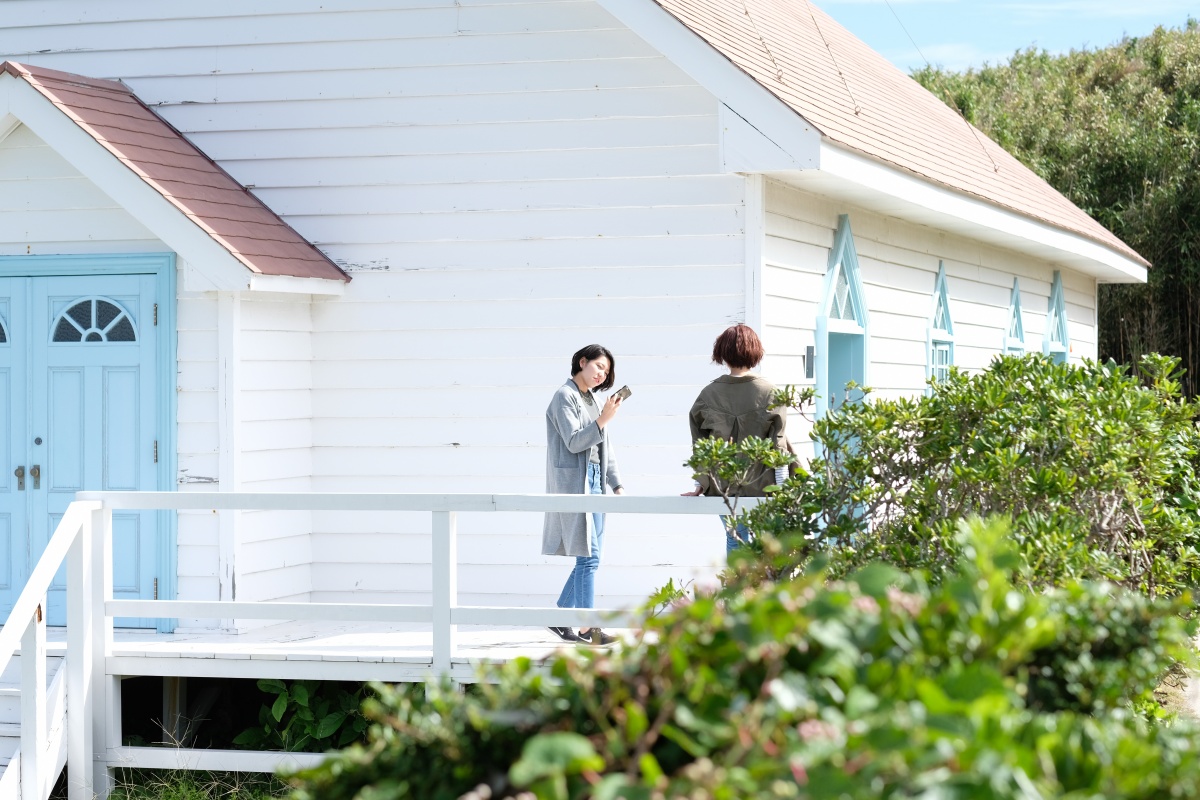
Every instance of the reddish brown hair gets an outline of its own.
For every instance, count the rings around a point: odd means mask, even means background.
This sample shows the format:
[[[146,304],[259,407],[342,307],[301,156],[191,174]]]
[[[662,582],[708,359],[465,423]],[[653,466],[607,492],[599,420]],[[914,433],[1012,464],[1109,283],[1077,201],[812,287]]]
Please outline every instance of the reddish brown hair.
[[[714,363],[734,368],[753,368],[759,364],[764,356],[764,349],[758,336],[752,328],[742,323],[727,328],[714,342],[712,358]]]

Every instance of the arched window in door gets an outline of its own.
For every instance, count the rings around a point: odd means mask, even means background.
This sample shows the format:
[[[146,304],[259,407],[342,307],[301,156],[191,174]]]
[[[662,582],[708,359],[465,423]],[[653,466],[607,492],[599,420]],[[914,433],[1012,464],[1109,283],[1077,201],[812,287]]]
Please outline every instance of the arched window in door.
[[[52,342],[60,343],[137,342],[137,334],[132,319],[126,310],[113,300],[100,297],[92,297],[74,301],[60,314],[53,326]]]
[[[1069,350],[1069,338],[1064,295],[1060,271],[1055,270],[1054,274],[1050,297],[1049,296],[1045,332],[1043,340],[1043,352],[1050,356],[1055,363],[1067,363]]]
[[[847,384],[866,385],[868,361],[868,314],[858,260],[848,215],[840,215],[833,247],[830,252],[822,298],[817,317],[816,360],[817,414],[821,415],[848,400],[852,401],[861,397],[861,391],[847,390]]]

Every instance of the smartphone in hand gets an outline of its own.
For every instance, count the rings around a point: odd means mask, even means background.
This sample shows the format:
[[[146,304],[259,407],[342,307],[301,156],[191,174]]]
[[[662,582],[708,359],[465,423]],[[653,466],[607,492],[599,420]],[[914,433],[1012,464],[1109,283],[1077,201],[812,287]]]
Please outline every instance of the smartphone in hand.
[[[633,392],[627,384],[620,389],[613,395],[623,401],[629,397]]]

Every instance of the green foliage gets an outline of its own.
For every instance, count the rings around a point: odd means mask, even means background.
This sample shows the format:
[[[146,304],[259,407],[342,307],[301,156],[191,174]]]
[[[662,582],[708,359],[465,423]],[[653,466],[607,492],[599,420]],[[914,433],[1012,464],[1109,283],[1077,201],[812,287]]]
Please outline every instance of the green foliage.
[[[908,569],[925,569],[935,578],[957,559],[955,521],[970,515],[1003,515],[1012,521],[1012,535],[1021,558],[1020,581],[1032,586],[1060,585],[1075,578],[1107,579],[1145,593],[1176,595],[1195,587],[1200,579],[1200,524],[1196,519],[1197,485],[1194,462],[1200,449],[1196,405],[1182,397],[1177,360],[1147,355],[1136,374],[1113,364],[1058,365],[1043,356],[1002,357],[978,375],[954,372],[924,397],[845,404],[815,423],[813,434],[821,455],[745,519],[759,537],[755,554],[734,564],[746,582],[778,578],[804,566],[812,558],[827,553],[837,575],[877,559]]]
[[[708,477],[712,485],[718,488],[732,513],[736,513],[737,499],[744,488],[750,485],[757,479],[763,466],[771,469],[787,466],[794,461],[794,455],[778,450],[773,441],[752,435],[738,442],[716,438],[706,438],[695,441],[692,455],[684,465],[692,469],[695,475]]]
[[[1147,352],[1178,354],[1189,374],[1184,387],[1189,396],[1197,394],[1200,358],[1200,228],[1192,223],[1200,213],[1200,28],[1192,20],[1185,30],[1157,29],[1148,37],[1128,39],[1107,48],[1053,55],[1032,48],[1015,54],[1008,62],[958,74],[930,68],[914,73],[914,77],[1153,263],[1148,286],[1101,286],[1100,355],[1130,364]]]
[[[371,739],[298,776],[296,800],[501,798],[525,792],[542,799],[820,797],[871,798],[1192,797],[1200,790],[1194,730],[1186,722],[1158,723],[1143,691],[1176,660],[1188,657],[1194,625],[1179,616],[1189,599],[1153,600],[1111,585],[1071,582],[1063,588],[1032,594],[1016,588],[1011,572],[1019,563],[1006,522],[976,522],[956,534],[957,562],[939,585],[883,565],[870,565],[843,582],[830,583],[821,571],[732,593],[702,596],[646,621],[646,633],[625,650],[561,654],[544,671],[525,659],[486,671],[470,692],[434,687],[427,702],[418,690],[383,687],[370,705]]]
[[[259,711],[259,724],[242,732],[234,740],[235,746],[259,750],[281,750],[299,752],[320,752],[345,746],[364,737],[368,722],[360,711],[366,689],[360,684],[298,680],[289,683],[276,679],[258,680],[258,689],[272,698]]]

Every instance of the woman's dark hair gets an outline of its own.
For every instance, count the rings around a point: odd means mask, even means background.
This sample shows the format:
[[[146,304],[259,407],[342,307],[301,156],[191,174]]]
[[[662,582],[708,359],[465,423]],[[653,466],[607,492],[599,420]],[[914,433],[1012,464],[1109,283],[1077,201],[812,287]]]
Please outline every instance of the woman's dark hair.
[[[714,343],[712,358],[714,363],[734,368],[754,368],[759,364],[764,356],[764,349],[758,336],[752,328],[742,323],[730,327],[717,337]]]
[[[582,369],[580,360],[593,361],[604,356],[609,362],[609,369],[604,382],[595,388],[600,391],[607,391],[613,387],[615,380],[615,359],[611,351],[599,344],[592,344],[580,349],[573,355],[571,365],[571,376],[577,375]]]

